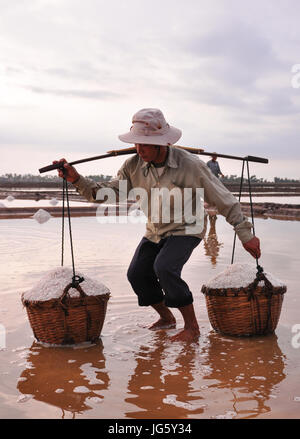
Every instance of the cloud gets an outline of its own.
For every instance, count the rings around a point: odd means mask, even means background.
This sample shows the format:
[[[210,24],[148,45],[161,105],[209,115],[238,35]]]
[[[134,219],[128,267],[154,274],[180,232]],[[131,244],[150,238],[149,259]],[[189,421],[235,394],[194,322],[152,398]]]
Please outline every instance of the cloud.
[[[291,66],[300,62],[298,22],[299,2],[294,0],[273,2],[253,0],[245,9],[244,3],[236,0],[222,0],[178,2],[153,0],[150,7],[145,1],[93,0],[23,0],[11,2],[3,1],[0,47],[1,127],[0,145],[13,149],[13,144],[39,148],[47,144],[51,150],[84,151],[96,152],[115,147],[116,135],[129,129],[132,114],[142,107],[153,106],[162,108],[170,122],[183,129],[185,144],[205,144],[208,148],[239,155],[239,153],[284,157],[287,150],[300,159],[300,154],[296,147],[300,134],[298,124],[300,105],[300,91],[291,88]]]
[[[289,88],[278,90],[263,90],[255,89],[251,94],[239,91],[233,86],[229,86],[225,88],[217,84],[206,86],[200,83],[199,84],[187,85],[179,89],[178,92],[184,99],[192,101],[197,101],[202,105],[207,105],[222,108],[227,112],[232,111],[234,115],[237,112],[243,111],[245,120],[248,116],[250,120],[254,115],[261,116],[279,116],[296,115],[300,113],[300,102],[293,99],[294,93]]]
[[[256,26],[247,24],[243,19],[224,22],[222,27],[218,27],[208,32],[202,32],[187,38],[183,40],[181,45],[182,49],[197,57],[207,59],[218,59],[221,61],[218,65],[222,73],[226,73],[227,68],[229,71],[231,79],[233,71],[237,70],[235,78],[238,78],[238,73],[241,73],[241,84],[252,83],[261,72],[282,66],[275,53],[272,48],[271,42]],[[224,75],[226,80],[228,75]]]
[[[67,97],[91,99],[99,100],[103,100],[114,99],[122,97],[122,95],[107,91],[103,90],[91,90],[59,89],[52,89],[34,86],[22,86],[26,89],[39,94],[50,94],[58,96]]]
[[[265,32],[253,23],[249,24],[242,18],[232,18],[208,30],[198,29],[185,36],[175,34],[170,45],[172,49],[171,53],[176,51],[178,64],[175,81],[169,83],[168,90],[191,102],[197,102],[201,105],[207,105],[222,108],[226,111],[242,111],[251,118],[255,114],[267,116],[283,116],[300,114],[300,100],[294,99],[295,91],[291,88],[289,75],[291,64],[274,50],[271,38],[267,37]]]

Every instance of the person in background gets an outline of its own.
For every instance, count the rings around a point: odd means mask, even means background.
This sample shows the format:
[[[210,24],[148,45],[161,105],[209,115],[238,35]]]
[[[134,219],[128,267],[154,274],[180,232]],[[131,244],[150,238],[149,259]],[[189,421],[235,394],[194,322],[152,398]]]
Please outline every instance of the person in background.
[[[217,158],[217,154],[215,153],[213,153],[211,157],[213,158],[211,160],[207,162],[207,165],[213,174],[214,174],[218,179],[220,174],[224,179],[224,176],[220,169],[219,162],[218,164]]]

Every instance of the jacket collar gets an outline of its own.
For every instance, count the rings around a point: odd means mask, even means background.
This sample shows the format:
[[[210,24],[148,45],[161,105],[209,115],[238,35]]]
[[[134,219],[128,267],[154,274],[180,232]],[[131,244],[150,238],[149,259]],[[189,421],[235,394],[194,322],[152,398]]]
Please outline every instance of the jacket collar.
[[[177,153],[176,148],[175,148],[171,146],[169,148],[169,152],[165,166],[167,166],[171,168],[178,168],[179,166]],[[142,162],[141,167],[143,169],[150,166],[151,165],[147,162],[145,162],[140,158],[139,158],[141,161]]]

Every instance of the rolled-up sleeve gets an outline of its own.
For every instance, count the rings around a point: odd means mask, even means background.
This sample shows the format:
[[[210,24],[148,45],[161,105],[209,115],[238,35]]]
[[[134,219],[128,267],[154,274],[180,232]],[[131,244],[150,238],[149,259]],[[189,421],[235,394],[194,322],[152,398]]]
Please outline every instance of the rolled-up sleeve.
[[[251,233],[252,225],[248,220],[248,218],[243,215],[239,201],[235,198],[227,188],[210,172],[208,170],[206,166],[200,162],[200,183],[199,187],[203,187],[204,191],[204,200],[210,205],[216,206],[220,214],[224,216],[227,222],[232,225],[242,243],[246,242],[253,238],[253,234]]]
[[[117,201],[126,199],[129,191],[132,189],[132,186],[129,174],[127,168],[127,160],[122,166],[118,172],[116,177],[108,182],[97,183],[90,179],[86,178],[81,175],[77,181],[73,185],[76,189],[78,193],[87,199],[88,201],[96,203],[102,203],[106,201],[102,199],[97,199],[97,193],[99,189],[106,188],[111,188],[115,192]],[[120,181],[124,181],[125,184],[120,185]]]

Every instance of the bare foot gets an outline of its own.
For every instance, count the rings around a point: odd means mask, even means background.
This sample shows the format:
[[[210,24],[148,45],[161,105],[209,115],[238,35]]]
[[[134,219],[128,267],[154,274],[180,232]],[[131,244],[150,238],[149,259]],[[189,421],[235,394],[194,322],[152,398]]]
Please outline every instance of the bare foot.
[[[200,332],[198,328],[187,328],[189,329],[184,329],[176,334],[169,339],[172,341],[181,341],[190,342],[195,341],[199,338],[200,334]]]
[[[176,326],[176,322],[175,318],[166,319],[160,318],[160,319],[149,326],[148,325],[148,329],[153,330],[168,329],[177,327]]]

